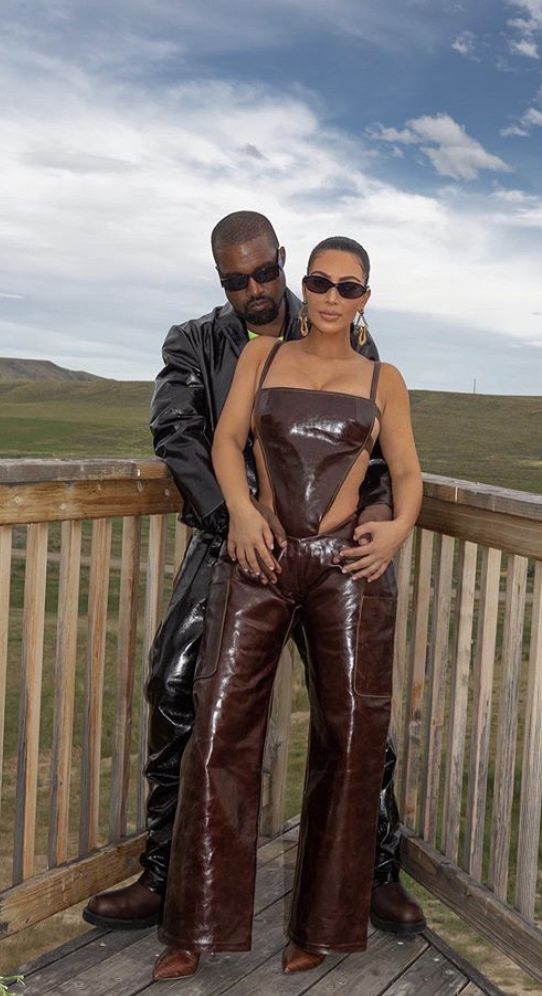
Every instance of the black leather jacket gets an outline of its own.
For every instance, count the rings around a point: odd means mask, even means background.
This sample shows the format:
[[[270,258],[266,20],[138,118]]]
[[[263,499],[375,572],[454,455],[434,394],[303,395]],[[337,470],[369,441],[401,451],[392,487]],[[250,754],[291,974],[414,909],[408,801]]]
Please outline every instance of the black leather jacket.
[[[157,377],[151,405],[151,428],[156,455],[166,462],[184,500],[181,518],[187,525],[205,529],[224,536],[227,530],[227,512],[220,489],[212,468],[211,449],[214,432],[231,384],[237,360],[248,339],[245,323],[235,313],[229,303],[197,319],[172,326],[165,340],[162,352],[164,367]],[[362,491],[364,505],[382,502],[391,505],[391,492],[388,472],[376,446]],[[297,318],[301,303],[287,288],[286,293],[287,313],[285,339],[298,339],[300,334]],[[256,473],[252,451],[252,443],[249,439],[245,453],[248,481],[252,492],[257,493]],[[360,349],[354,336],[352,342],[355,348],[370,359],[378,359],[378,352],[371,335]]]

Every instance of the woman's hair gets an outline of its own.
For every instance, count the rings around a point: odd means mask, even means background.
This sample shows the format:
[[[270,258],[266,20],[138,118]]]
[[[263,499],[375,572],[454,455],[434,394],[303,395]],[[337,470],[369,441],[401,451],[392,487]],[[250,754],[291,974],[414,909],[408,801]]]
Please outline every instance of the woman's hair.
[[[370,269],[370,262],[368,254],[361,244],[354,240],[347,237],[338,236],[334,236],[325,239],[316,245],[310,255],[307,268],[307,272],[309,272],[317,257],[323,252],[329,250],[336,250],[350,253],[358,258],[360,262],[365,275],[366,283],[369,279]]]

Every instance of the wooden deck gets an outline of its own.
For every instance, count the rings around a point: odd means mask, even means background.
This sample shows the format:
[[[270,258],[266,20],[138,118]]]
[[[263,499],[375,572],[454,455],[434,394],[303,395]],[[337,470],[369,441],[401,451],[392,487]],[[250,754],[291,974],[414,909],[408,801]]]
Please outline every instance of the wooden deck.
[[[155,930],[112,932],[93,930],[58,949],[21,968],[27,985],[14,985],[9,991],[27,996],[105,996],[164,996],[175,993],[185,993],[189,996],[217,996],[227,992],[229,996],[291,996],[308,993],[312,996],[442,996],[502,996],[501,992],[430,931],[407,940],[377,931],[372,932],[367,953],[328,956],[319,969],[286,977],[281,971],[281,952],[285,942],[284,926],[297,850],[297,825],[293,820],[284,833],[262,845],[258,853],[258,875],[252,952],[203,956],[197,975],[189,980],[152,983],[151,972],[154,959],[161,948]]]

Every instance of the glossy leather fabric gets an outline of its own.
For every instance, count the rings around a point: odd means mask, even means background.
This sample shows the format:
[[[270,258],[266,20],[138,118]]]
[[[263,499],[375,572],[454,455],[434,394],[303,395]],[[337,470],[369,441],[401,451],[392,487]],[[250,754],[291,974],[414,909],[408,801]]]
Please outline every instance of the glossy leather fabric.
[[[308,683],[311,706],[310,742],[297,865],[288,935],[301,948],[319,953],[365,949],[375,853],[377,821],[390,709],[395,603],[393,578],[374,588],[343,574],[330,560],[351,535],[352,523],[332,534],[291,539],[280,557],[283,570],[276,585],[264,586],[249,578],[223,556],[217,561],[207,610],[205,634],[194,686],[196,721],[181,767],[181,793],[174,833],[161,939],[166,943],[199,950],[245,950],[250,948],[253,907],[261,770],[269,701],[280,652],[295,619],[304,627],[308,649]]]
[[[194,674],[203,634],[205,613],[212,575],[222,543],[221,536],[201,530],[194,530],[180,570],[175,580],[171,600],[151,648],[147,695],[150,702],[149,751],[146,772],[150,790],[147,801],[147,838],[141,864],[147,871],[146,884],[157,892],[164,893],[180,782],[179,770],[182,756],[191,733],[194,718],[193,689]],[[388,737],[384,778],[379,800],[378,830],[374,874],[375,885],[397,879],[399,868],[400,825],[393,789],[393,779],[396,757],[392,742]],[[394,597],[396,593],[394,570],[392,565],[384,576],[370,586],[374,595]],[[371,464],[363,489],[369,503],[382,498],[379,492],[380,473],[373,475]],[[294,619],[291,634],[307,672],[307,652],[302,624]]]

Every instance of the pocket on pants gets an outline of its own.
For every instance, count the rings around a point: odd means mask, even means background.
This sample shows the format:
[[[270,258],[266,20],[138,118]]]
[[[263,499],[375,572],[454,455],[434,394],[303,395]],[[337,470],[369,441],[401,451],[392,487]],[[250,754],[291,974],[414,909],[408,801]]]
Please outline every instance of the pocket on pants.
[[[383,697],[391,697],[392,691],[393,657],[396,608],[396,599],[392,597],[377,597],[364,595],[361,606],[358,631],[356,667],[354,673],[354,691],[358,696],[367,695]]]
[[[199,658],[196,667],[194,680],[211,677],[217,671],[219,658],[222,646],[225,621],[228,604],[231,581],[232,565],[220,559],[215,566],[204,619],[204,630]]]

